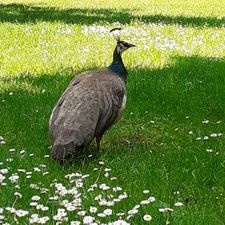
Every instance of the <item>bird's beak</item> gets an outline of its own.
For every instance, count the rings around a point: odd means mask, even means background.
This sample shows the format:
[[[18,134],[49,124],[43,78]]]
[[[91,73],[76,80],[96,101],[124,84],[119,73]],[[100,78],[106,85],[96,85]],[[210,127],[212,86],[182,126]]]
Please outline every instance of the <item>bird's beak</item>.
[[[130,49],[130,47],[135,47],[135,45],[133,44],[127,43]]]

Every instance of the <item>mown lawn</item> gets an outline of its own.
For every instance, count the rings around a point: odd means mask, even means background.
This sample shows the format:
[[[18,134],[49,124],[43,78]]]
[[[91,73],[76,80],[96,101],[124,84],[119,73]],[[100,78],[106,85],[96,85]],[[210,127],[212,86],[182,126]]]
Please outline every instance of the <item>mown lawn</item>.
[[[0,224],[80,224],[100,224],[207,225],[225,225],[225,136],[225,13],[225,3],[221,1],[166,1],[162,0],[156,1],[115,1],[27,0],[0,0]],[[123,27],[122,38],[138,46],[124,53],[123,58],[129,72],[127,87],[128,102],[122,120],[109,131],[103,139],[101,152],[96,152],[94,142],[78,157],[72,165],[62,167],[49,158],[48,120],[54,105],[72,78],[83,71],[102,69],[111,63],[115,41],[109,34],[110,29],[119,26]]]

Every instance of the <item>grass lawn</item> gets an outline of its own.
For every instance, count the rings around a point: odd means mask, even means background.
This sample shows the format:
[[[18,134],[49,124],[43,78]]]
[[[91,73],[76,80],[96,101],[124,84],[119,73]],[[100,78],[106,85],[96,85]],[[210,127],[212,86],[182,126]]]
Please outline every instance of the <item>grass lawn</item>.
[[[146,1],[115,1],[29,0],[0,0],[0,224],[107,224],[116,225],[120,224],[185,225],[225,225],[225,61],[225,1],[202,0]],[[49,157],[48,121],[53,107],[72,78],[83,71],[102,69],[111,63],[115,41],[109,34],[110,29],[119,26],[123,27],[122,38],[138,46],[127,51],[123,56],[124,62],[129,72],[127,87],[128,102],[122,120],[103,136],[101,152],[96,153],[94,142],[78,157],[72,165],[63,167],[52,161]]]

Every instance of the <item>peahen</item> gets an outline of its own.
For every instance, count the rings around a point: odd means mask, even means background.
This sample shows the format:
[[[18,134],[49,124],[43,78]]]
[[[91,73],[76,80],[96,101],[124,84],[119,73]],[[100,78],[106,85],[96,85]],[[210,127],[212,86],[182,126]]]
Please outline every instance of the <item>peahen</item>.
[[[126,87],[127,71],[123,63],[121,56],[122,52],[135,45],[122,41],[117,37],[117,43],[113,55],[113,60],[110,66],[100,71],[90,71],[81,73],[81,74],[73,79],[57,103],[52,112],[49,123],[49,135],[52,142],[52,146],[51,155],[52,159],[62,162],[70,161],[74,158],[75,153],[87,145],[94,138],[96,138],[97,149],[99,149],[101,139],[106,130],[119,120],[126,103]],[[113,32],[119,28],[111,30]]]

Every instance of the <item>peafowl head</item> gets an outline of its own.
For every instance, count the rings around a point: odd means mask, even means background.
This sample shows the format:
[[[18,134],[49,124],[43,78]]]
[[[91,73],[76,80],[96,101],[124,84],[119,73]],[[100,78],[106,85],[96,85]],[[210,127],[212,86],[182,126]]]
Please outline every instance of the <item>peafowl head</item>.
[[[110,29],[110,34],[111,32],[113,36],[116,40],[117,42],[117,46],[116,49],[117,49],[117,53],[121,55],[122,53],[123,52],[130,48],[130,47],[134,47],[136,46],[125,41],[121,41],[120,38],[120,32],[122,28],[115,28],[111,30]]]
[[[126,50],[131,47],[135,47],[135,45],[129,43],[124,41],[117,41],[117,50],[118,54],[120,54]]]

